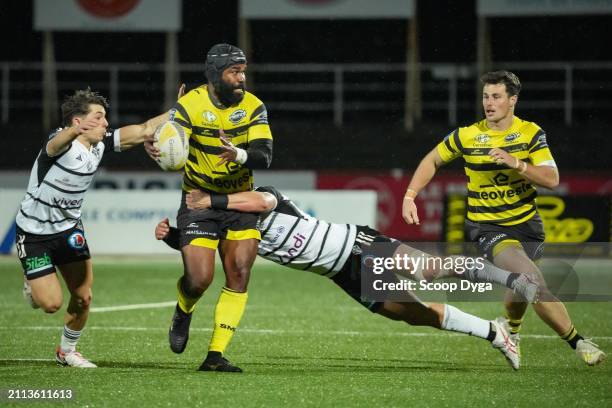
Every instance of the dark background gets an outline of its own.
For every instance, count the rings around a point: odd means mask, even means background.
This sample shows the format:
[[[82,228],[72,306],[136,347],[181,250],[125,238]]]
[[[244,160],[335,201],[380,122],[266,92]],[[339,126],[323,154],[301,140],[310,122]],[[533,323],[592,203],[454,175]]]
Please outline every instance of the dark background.
[[[352,117],[344,127],[337,129],[329,118],[305,121],[290,115],[277,115],[270,110],[271,124],[275,139],[275,155],[273,167],[278,169],[357,169],[414,168],[422,156],[451,130],[445,122],[425,112],[423,120],[412,133],[404,132],[400,116],[392,114],[375,120]],[[290,21],[264,20],[251,22],[253,55],[250,64],[312,62],[334,63],[361,62],[404,62],[406,57],[407,22],[396,20],[357,21],[344,20]],[[612,15],[593,16],[510,18],[489,19],[492,38],[492,56],[494,61],[609,61],[609,29],[612,25]],[[456,1],[419,1],[420,56],[423,63],[443,62],[474,63],[476,59],[476,36],[477,22],[475,0]],[[533,110],[524,116],[519,102],[517,114],[536,122],[546,130],[559,167],[596,171],[608,171],[610,152],[608,131],[610,119],[596,110],[576,120],[571,127],[565,126],[558,116]],[[159,33],[95,33],[55,32],[54,36],[56,61],[158,63],[164,60],[164,35]],[[238,5],[237,0],[217,0],[199,1],[183,0],[183,29],[179,34],[180,62],[202,63],[208,47],[219,42],[237,43]],[[5,1],[0,3],[0,28],[3,40],[0,61],[41,61],[41,33],[32,30],[32,1]],[[39,115],[32,115],[0,128],[0,135],[9,147],[0,153],[0,169],[29,168],[48,130],[41,128]],[[135,149],[132,160],[108,159],[113,168],[155,168],[140,149]],[[466,112],[458,119],[467,125],[478,118],[474,112]],[[530,91],[527,87],[520,96],[528,100]],[[157,112],[142,112],[141,121]]]

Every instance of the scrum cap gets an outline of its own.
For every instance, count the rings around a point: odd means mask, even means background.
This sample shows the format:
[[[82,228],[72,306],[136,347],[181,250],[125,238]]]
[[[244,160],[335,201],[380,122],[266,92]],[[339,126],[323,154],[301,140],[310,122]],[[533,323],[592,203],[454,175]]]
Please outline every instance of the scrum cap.
[[[228,44],[217,44],[211,47],[207,54],[205,66],[205,72],[208,80],[217,88],[218,88],[224,70],[233,65],[240,64],[246,64],[247,62],[244,52],[238,47]]]

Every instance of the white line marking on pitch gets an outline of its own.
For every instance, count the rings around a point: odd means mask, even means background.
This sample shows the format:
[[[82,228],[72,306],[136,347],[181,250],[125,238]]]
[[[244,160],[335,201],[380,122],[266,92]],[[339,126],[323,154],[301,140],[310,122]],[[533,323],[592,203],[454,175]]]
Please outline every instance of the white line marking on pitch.
[[[147,309],[160,308],[172,306],[176,305],[176,301],[169,301],[165,302],[151,303],[141,304],[121,305],[117,306],[99,307],[93,307],[89,310],[92,312],[96,312],[100,313],[107,312],[119,311],[128,310],[134,310]]]
[[[447,332],[439,333],[407,332],[391,332],[383,333],[379,332],[357,331],[314,331],[294,330],[260,329],[242,328],[238,330],[245,333],[262,334],[268,334],[277,335],[281,334],[298,335],[319,335],[323,334],[330,335],[361,336],[409,337],[434,337],[457,336],[462,336],[464,334]],[[164,327],[133,327],[111,326],[88,326],[85,330],[124,331],[164,331],[168,329]],[[0,326],[0,331],[27,330],[38,330],[42,331],[47,330],[59,330],[57,326],[18,326],[12,327],[4,326]],[[526,334],[520,336],[526,338],[551,340],[560,338],[555,335]],[[593,336],[592,339],[608,341],[612,340],[612,336]],[[207,332],[211,332],[212,328],[191,328],[190,331]]]

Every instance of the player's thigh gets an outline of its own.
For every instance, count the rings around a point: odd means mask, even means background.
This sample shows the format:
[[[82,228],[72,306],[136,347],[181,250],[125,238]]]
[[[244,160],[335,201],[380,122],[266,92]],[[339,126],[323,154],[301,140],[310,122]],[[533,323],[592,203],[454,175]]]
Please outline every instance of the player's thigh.
[[[239,292],[246,292],[250,278],[251,269],[257,254],[259,240],[253,239],[245,239],[247,240],[230,241],[222,240],[220,246],[220,253],[226,278],[226,287]]]
[[[83,299],[87,299],[91,298],[91,290],[93,283],[93,268],[91,259],[86,259],[59,265],[57,265],[63,277],[69,291],[72,295]]]
[[[216,250],[209,247],[194,245],[186,245],[181,248],[181,252],[183,261],[185,274],[198,286],[204,285],[208,286],[214,277],[214,267]]]
[[[244,240],[223,240],[221,241],[219,250],[222,260],[224,268],[226,271],[230,270],[235,271],[247,269],[250,270],[254,262],[257,255],[259,240],[253,239],[246,239]]]
[[[63,297],[61,284],[56,273],[52,273],[33,279],[28,280],[32,292],[32,296],[35,303],[42,308],[45,312],[52,313],[60,309],[63,302]]]
[[[493,259],[494,264],[499,267],[508,271],[518,273],[527,273],[534,277],[540,277],[540,272],[537,266],[529,257],[523,248],[519,245],[506,246],[506,247],[495,255]]]

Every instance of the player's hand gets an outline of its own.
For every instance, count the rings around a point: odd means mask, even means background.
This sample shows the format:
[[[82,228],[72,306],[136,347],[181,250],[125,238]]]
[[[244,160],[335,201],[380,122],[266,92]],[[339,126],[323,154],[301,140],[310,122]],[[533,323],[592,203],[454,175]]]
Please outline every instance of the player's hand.
[[[91,128],[83,131],[81,134],[86,136],[88,140],[93,141],[99,142],[102,141],[106,133],[106,127],[102,126],[99,122],[96,121],[96,127]]]
[[[504,150],[499,148],[494,148],[489,151],[489,155],[496,164],[501,165],[505,165],[511,168],[516,168],[518,162],[516,158]]]
[[[155,229],[155,236],[157,240],[161,240],[167,237],[170,231],[169,219],[168,218],[164,218],[163,220],[158,223]]]
[[[211,207],[211,199],[209,194],[203,191],[199,190],[193,190],[186,194],[186,202],[187,208],[194,210],[197,209],[206,209]]]
[[[177,100],[184,96],[186,92],[185,93],[186,87],[187,86],[183,83],[182,83],[179,88],[177,96]]]
[[[158,160],[160,156],[160,152],[158,148],[154,146],[154,138],[155,137],[151,136],[146,139],[145,140],[143,144],[146,152],[154,161]]]
[[[418,217],[417,211],[417,207],[415,203],[414,199],[404,198],[402,206],[402,214],[403,218],[407,224],[411,225],[413,224],[420,225],[420,221]]]
[[[232,144],[231,139],[227,137],[222,129],[219,130],[220,139],[223,145],[219,148],[223,151],[217,156],[221,159],[216,165],[217,167],[230,162],[235,162],[237,156],[237,152],[236,147]]]
[[[98,120],[91,119],[87,119],[80,122],[75,128],[76,132],[80,135],[81,134],[99,127],[100,123]]]

